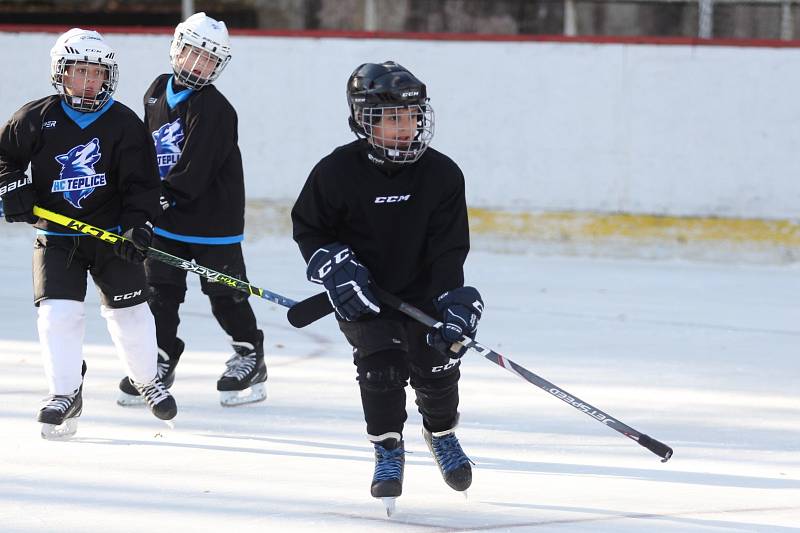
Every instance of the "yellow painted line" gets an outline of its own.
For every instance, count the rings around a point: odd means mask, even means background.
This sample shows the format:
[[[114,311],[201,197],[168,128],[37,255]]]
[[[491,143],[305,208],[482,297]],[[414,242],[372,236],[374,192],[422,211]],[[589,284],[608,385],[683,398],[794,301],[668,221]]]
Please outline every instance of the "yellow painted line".
[[[685,217],[621,214],[602,214],[567,212],[550,212],[544,213],[514,212],[472,208],[469,211],[471,231],[476,234],[492,234],[509,237],[554,240],[599,240],[619,238],[644,241],[665,240],[677,242],[724,241],[728,242],[769,244],[793,247],[800,247],[800,222],[782,220]]]
[[[673,242],[678,243],[723,242],[800,248],[800,221],[722,218],[682,217],[626,214],[609,214],[574,212],[546,212],[540,213],[507,211],[481,208],[469,208],[469,215],[471,232],[476,235],[482,235],[521,239],[555,241],[607,241],[624,239],[634,242]],[[247,202],[247,217],[246,234],[251,235],[261,232],[274,233],[291,233],[290,204],[276,200],[252,199]]]

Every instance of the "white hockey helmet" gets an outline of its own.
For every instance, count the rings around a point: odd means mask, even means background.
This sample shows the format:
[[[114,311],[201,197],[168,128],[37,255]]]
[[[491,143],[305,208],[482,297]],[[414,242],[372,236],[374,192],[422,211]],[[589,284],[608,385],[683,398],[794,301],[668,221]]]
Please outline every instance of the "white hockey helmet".
[[[51,83],[67,105],[81,112],[91,112],[100,108],[111,98],[117,87],[119,77],[119,73],[114,50],[106,43],[101,35],[97,31],[74,28],[59,36],[50,53],[51,59]],[[99,65],[105,67],[107,75],[99,91],[93,95],[87,94],[85,83],[83,91],[76,91],[72,88],[73,95],[68,94],[65,85],[65,73],[69,67],[78,63],[90,65]]]
[[[229,35],[225,23],[208,17],[203,11],[192,15],[176,27],[170,50],[170,60],[176,78],[180,83],[195,89],[199,89],[215,81],[227,65],[231,58],[231,52]]]

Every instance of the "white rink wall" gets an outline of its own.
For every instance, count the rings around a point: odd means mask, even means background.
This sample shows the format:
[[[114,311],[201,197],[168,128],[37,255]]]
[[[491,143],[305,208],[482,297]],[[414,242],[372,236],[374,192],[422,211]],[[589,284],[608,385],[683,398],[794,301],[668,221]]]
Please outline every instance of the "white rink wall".
[[[434,146],[457,160],[467,176],[468,202],[475,207],[526,212],[568,211],[792,220],[800,217],[800,180],[797,175],[800,140],[800,49],[792,48],[555,43],[551,42],[478,42],[234,36],[232,61],[217,84],[237,108],[249,198],[291,203],[312,166],[335,146],[351,141],[344,92],[346,79],[355,66],[367,61],[398,60],[427,83],[437,117]],[[23,103],[50,93],[48,54],[57,34],[0,32],[0,48],[15,51],[6,55],[6,75],[0,77],[0,117],[7,118]],[[155,76],[168,70],[169,35],[107,34],[108,42],[117,49],[122,78],[116,97],[142,115],[141,95]]]

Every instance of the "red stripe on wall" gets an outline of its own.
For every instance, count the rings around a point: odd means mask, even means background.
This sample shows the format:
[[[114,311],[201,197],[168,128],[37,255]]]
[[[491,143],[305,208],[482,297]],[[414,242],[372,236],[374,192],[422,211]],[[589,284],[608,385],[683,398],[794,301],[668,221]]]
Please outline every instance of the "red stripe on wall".
[[[704,39],[681,37],[609,36],[583,36],[571,37],[560,35],[509,35],[487,34],[444,33],[386,32],[347,31],[333,30],[278,30],[256,29],[231,29],[230,34],[240,36],[299,38],[379,39],[435,41],[496,42],[531,42],[556,43],[601,44],[663,45],[670,46],[706,46],[800,48],[800,40],[787,41],[771,39]],[[171,35],[175,30],[171,27],[117,26],[101,26],[92,28],[102,33],[113,34],[148,34]],[[0,24],[0,32],[11,33],[46,33],[59,34],[69,30],[70,26],[22,24]]]

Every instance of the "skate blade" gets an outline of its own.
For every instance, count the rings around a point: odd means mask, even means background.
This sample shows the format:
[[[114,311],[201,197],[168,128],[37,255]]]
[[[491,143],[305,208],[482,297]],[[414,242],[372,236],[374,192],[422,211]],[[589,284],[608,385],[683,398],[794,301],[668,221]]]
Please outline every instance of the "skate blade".
[[[139,395],[131,395],[120,391],[117,401],[117,405],[124,407],[136,407],[145,405],[144,399]]]
[[[263,382],[252,385],[249,389],[249,394],[247,389],[240,391],[220,391],[220,404],[224,407],[231,407],[263,401],[267,398],[266,389]],[[244,394],[240,396],[243,392]]]
[[[77,418],[69,418],[60,425],[48,424],[42,424],[41,437],[47,440],[61,440],[66,439],[74,435],[77,431]]]
[[[381,497],[382,503],[384,504],[387,516],[387,517],[391,517],[395,513],[396,507],[396,497]]]

